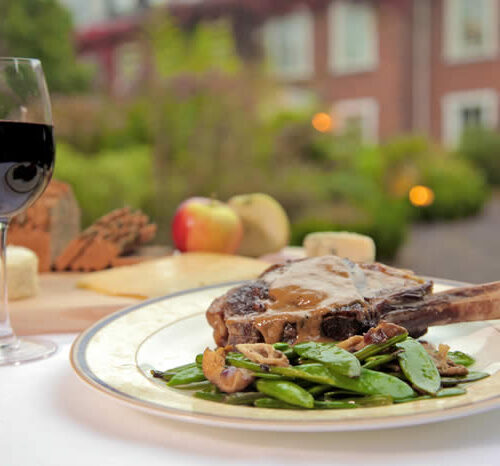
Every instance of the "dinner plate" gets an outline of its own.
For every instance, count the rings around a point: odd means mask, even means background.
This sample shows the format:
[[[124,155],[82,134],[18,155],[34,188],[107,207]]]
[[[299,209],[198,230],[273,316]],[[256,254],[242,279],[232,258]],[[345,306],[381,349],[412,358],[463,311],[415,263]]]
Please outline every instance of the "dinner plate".
[[[441,421],[490,410],[500,405],[500,321],[464,323],[431,328],[425,338],[434,343],[446,343],[454,350],[460,350],[473,355],[476,359],[475,369],[489,372],[492,376],[468,386],[466,395],[447,398],[426,400],[380,407],[362,408],[351,410],[277,410],[228,405],[194,398],[191,393],[167,387],[163,381],[151,377],[149,369],[163,370],[193,361],[195,356],[208,346],[213,348],[212,330],[206,322],[204,313],[211,302],[236,283],[211,286],[190,290],[147,301],[106,317],[82,333],[75,341],[71,350],[71,363],[78,376],[92,388],[131,407],[168,418],[215,426],[259,430],[286,431],[338,431],[363,430],[413,425]],[[435,290],[439,291],[453,287],[453,283],[435,279]]]

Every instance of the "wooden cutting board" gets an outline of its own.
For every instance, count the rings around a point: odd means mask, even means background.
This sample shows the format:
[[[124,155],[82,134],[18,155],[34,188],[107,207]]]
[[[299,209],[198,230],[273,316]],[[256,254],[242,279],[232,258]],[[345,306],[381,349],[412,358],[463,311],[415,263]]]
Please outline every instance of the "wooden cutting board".
[[[11,322],[18,335],[25,335],[46,333],[80,332],[101,318],[120,309],[139,303],[139,299],[103,295],[92,291],[76,288],[76,283],[82,275],[78,273],[50,273],[40,275],[40,291],[36,297],[17,301],[10,301]]]

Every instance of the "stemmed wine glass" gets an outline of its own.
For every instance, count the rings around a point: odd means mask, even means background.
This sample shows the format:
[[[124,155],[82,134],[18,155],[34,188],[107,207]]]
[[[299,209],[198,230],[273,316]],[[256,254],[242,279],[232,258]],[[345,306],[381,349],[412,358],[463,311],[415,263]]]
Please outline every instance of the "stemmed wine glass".
[[[52,342],[34,338],[17,338],[9,321],[6,270],[6,238],[9,221],[12,217],[28,208],[44,191],[51,178],[54,165],[55,149],[50,102],[41,62],[37,59],[0,57],[0,259],[1,263],[0,302],[0,365],[17,364],[47,357],[56,351],[56,345]]]

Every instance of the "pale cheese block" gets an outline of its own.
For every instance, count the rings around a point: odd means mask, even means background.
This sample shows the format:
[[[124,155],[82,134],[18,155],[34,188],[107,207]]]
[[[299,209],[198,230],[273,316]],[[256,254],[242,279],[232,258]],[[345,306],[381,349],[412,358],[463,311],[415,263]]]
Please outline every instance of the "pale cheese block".
[[[271,265],[269,263],[255,259],[233,255],[206,253],[185,253],[164,258],[92,273],[86,275],[77,282],[77,287],[90,289],[105,294],[117,296],[135,297],[141,299],[156,297],[188,289],[214,284],[255,278]]]
[[[312,257],[332,254],[358,262],[374,262],[376,255],[376,248],[373,239],[368,236],[349,232],[315,232],[307,235],[303,241],[303,245],[307,256]]]
[[[38,292],[39,288],[38,265],[38,257],[33,251],[27,248],[19,246],[8,246],[6,251],[7,257],[7,276],[8,294],[9,300],[18,300],[35,296]]]

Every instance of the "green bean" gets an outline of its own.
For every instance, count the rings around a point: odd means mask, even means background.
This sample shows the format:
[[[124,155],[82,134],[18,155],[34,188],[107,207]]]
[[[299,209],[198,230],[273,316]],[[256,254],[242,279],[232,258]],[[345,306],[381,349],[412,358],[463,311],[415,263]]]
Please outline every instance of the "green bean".
[[[344,399],[347,397],[362,397],[365,395],[347,390],[335,390],[333,391],[329,391],[324,393],[324,399],[327,401],[332,401],[340,399]]]
[[[256,400],[266,397],[266,395],[262,393],[258,392],[238,392],[227,395],[223,402],[228,404],[239,405],[253,405]]]
[[[190,364],[186,364],[164,371],[151,370],[150,372],[153,377],[157,378],[161,378],[167,381],[169,381],[176,373],[186,369],[196,367],[196,363],[188,363]]]
[[[397,355],[402,371],[411,383],[419,390],[435,396],[441,385],[441,377],[433,361],[423,346],[417,341],[409,337],[406,341],[394,345],[403,351]]]
[[[275,349],[284,352],[292,348],[288,343],[281,342],[277,342],[272,345]]]
[[[190,383],[202,381],[206,379],[203,373],[202,369],[195,365],[195,367],[191,367],[180,371],[175,374],[166,385],[170,386],[185,385]]]
[[[284,377],[295,379],[296,378],[302,379],[317,383],[329,383],[328,372],[326,378],[307,373],[301,370],[305,366],[287,367],[269,366],[268,368],[270,375],[279,376],[273,378],[280,379]],[[230,365],[251,370],[257,376],[262,373],[262,368],[259,364],[240,358],[235,358],[229,355],[225,359]]]
[[[360,360],[364,360],[369,357],[373,356],[389,348],[395,344],[406,340],[408,334],[407,332],[402,334],[397,335],[389,339],[385,343],[372,344],[368,345],[360,350],[353,354]]]
[[[331,343],[304,342],[295,345],[294,350],[300,357],[312,360],[324,364],[330,371],[350,377],[359,377],[361,372],[361,366],[359,360],[351,353]]]
[[[213,393],[202,391],[198,391],[193,394],[194,397],[210,401],[223,402],[225,398],[225,395],[221,393]]]
[[[466,367],[468,367],[474,364],[475,363],[475,359],[471,356],[467,354],[460,351],[450,351],[447,353],[447,357],[451,360],[456,364],[462,365]]]
[[[271,409],[294,409],[292,410],[300,409],[304,409],[304,408],[286,403],[280,400],[272,398],[260,398],[253,403],[255,407]]]
[[[349,401],[315,401],[314,404],[314,408],[319,409],[351,409],[359,407],[356,404]]]
[[[365,363],[362,367],[366,369],[372,369],[377,368],[387,363],[392,361],[397,358],[398,351],[393,353],[375,356],[368,358],[367,358]]]
[[[462,395],[466,393],[465,389],[461,387],[451,387],[449,388],[444,388],[438,391],[435,396],[425,395],[406,398],[407,399],[394,400],[394,403],[404,403],[413,401],[417,401],[436,398],[442,398],[446,397]]]
[[[312,395],[303,388],[292,382],[283,380],[279,381],[264,380],[260,379],[256,384],[258,391],[267,395],[295,406],[300,406],[306,408],[312,408],[314,405],[314,399]]]
[[[195,358],[195,361],[198,366],[201,366],[203,361],[203,353],[199,353],[201,354],[197,354]]]
[[[448,377],[441,377],[441,383],[443,387],[451,387],[458,384],[473,382],[483,379],[490,376],[490,374],[485,372],[474,371],[470,371],[466,376]]]
[[[216,393],[213,389],[213,385],[210,381],[206,380],[203,381],[195,382],[187,384],[181,385],[175,385],[174,387],[175,389],[184,390],[203,390],[210,389],[211,392]]]

